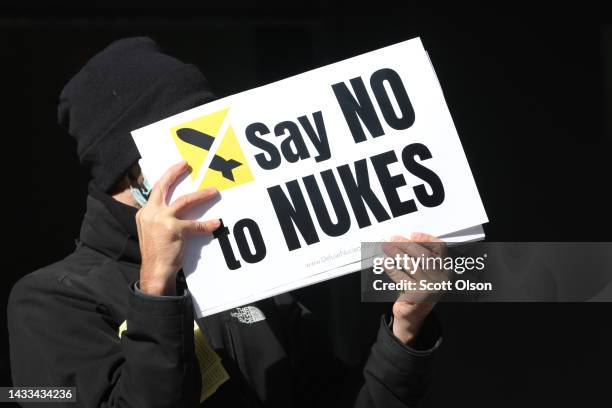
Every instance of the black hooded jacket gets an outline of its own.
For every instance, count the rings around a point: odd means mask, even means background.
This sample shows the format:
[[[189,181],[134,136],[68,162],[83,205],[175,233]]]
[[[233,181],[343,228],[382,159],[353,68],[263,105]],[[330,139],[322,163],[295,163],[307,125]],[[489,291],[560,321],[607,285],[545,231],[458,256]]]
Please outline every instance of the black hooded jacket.
[[[63,260],[27,275],[16,284],[9,299],[8,312],[12,373],[15,386],[76,386],[78,407],[199,407],[201,380],[193,339],[193,305],[181,275],[177,281],[185,295],[176,297],[151,297],[138,293],[134,286],[139,278],[140,256],[134,219],[135,211],[106,195],[91,188],[87,203],[87,210],[75,251]],[[416,406],[429,381],[431,353],[441,344],[434,325],[429,318],[420,337],[428,333],[430,348],[425,350],[406,347],[393,336],[386,320],[382,319],[377,338],[362,372],[353,372],[322,349],[318,336],[320,331],[313,316],[288,293],[255,303],[264,318],[254,322],[243,321],[230,311],[199,319],[198,324],[219,356],[230,377],[216,392],[201,404],[205,407],[288,407],[342,406],[398,408]],[[125,320],[129,328],[120,338],[117,330]],[[63,403],[55,402],[51,406],[60,407]]]

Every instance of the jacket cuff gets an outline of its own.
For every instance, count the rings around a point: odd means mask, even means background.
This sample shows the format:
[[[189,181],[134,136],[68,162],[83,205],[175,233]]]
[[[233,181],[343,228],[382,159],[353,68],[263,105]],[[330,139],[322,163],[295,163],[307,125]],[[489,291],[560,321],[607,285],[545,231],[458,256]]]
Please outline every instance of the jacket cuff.
[[[412,406],[418,403],[430,381],[432,372],[432,354],[440,345],[442,338],[438,336],[429,349],[418,349],[413,345],[407,346],[394,336],[388,323],[383,315],[376,342],[372,347],[371,353],[363,371],[369,392],[373,401],[400,400],[403,406]],[[427,336],[431,333],[435,333],[437,322],[430,314],[426,319],[419,334]]]
[[[153,295],[143,292],[140,288],[139,281],[136,281],[131,287],[135,294],[140,297],[151,300],[162,300],[160,301],[169,300],[179,300],[186,295],[186,288],[181,295]]]
[[[141,292],[138,286],[138,281],[130,285],[130,291],[129,304],[131,311],[137,314],[150,315],[162,317],[182,316],[187,311],[191,312],[192,304],[189,291],[186,288],[182,296],[154,296]]]
[[[423,383],[427,382],[430,376],[432,355],[440,346],[442,339],[439,335],[439,326],[435,317],[429,315],[424,323],[419,336],[423,335],[423,342],[430,341],[433,346],[427,349],[418,349],[413,346],[407,346],[394,336],[384,316],[381,317],[381,323],[377,337],[377,341],[373,345],[369,360],[364,368],[365,372],[372,375],[388,386],[401,388],[406,382]],[[429,340],[432,335],[436,340]]]
[[[387,324],[384,315],[382,316],[381,329],[384,327],[385,331],[392,340],[399,347],[405,349],[406,352],[416,356],[426,356],[430,355],[438,349],[442,342],[442,335],[439,322],[433,314],[430,314],[426,319],[415,339],[414,339],[409,346],[402,342],[394,335],[392,330],[394,317],[391,315]]]
[[[150,406],[184,406],[195,407],[200,393],[201,382],[194,342],[194,327],[192,299],[187,290],[181,297],[150,297],[138,295],[135,290],[135,284],[131,284],[126,317],[127,327],[120,340],[125,361],[122,377],[122,389],[137,401],[135,405]]]

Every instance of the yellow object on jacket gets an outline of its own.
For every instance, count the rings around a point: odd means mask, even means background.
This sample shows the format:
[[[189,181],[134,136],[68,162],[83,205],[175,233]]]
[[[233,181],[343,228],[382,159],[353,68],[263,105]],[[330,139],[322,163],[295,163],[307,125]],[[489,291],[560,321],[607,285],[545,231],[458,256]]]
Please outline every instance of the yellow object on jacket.
[[[202,382],[200,400],[202,402],[215,392],[219,386],[229,379],[229,375],[221,363],[221,359],[214,350],[194,320],[194,339],[195,351],[199,364]],[[118,330],[118,335],[121,339],[122,334],[127,328],[127,321],[123,321]]]

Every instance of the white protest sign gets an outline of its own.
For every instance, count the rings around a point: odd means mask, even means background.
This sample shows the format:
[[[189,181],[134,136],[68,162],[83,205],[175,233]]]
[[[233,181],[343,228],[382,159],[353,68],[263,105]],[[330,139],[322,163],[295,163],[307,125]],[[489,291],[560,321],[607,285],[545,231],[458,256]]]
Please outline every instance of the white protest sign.
[[[200,106],[131,132],[142,157],[141,167],[146,178],[154,184],[171,165],[186,159],[193,170],[174,190],[172,198],[210,186],[220,189],[220,197],[215,203],[195,210],[190,216],[204,219],[221,218],[224,225],[214,235],[191,240],[186,247],[184,270],[199,316],[208,315],[358,269],[361,242],[381,241],[393,235],[420,231],[439,236],[469,229],[465,236],[458,232],[456,239],[470,240],[482,235],[481,224],[488,221],[468,164],[434,71],[420,40],[413,39]]]

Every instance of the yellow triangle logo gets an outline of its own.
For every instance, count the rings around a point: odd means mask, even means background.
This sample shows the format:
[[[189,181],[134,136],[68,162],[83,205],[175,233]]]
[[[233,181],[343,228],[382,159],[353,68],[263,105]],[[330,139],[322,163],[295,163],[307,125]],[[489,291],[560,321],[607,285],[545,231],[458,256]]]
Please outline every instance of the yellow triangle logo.
[[[229,107],[195,119],[170,129],[174,141],[183,159],[187,161],[192,169],[191,176],[192,180],[196,181],[201,171],[205,171],[204,176],[197,190],[209,187],[215,187],[219,190],[223,190],[249,182],[253,180],[253,176],[237,138],[231,126],[227,126],[225,133],[220,141],[219,146],[210,162],[209,167],[205,170],[201,168],[215,140],[219,137],[219,132],[226,117]]]
[[[199,172],[201,166],[209,151],[202,148],[179,137],[177,131],[184,129],[195,129],[214,138],[218,132],[227,114],[229,107],[228,108],[212,113],[182,124],[171,129],[171,133],[174,141],[182,157],[192,168],[191,177],[194,182]]]

